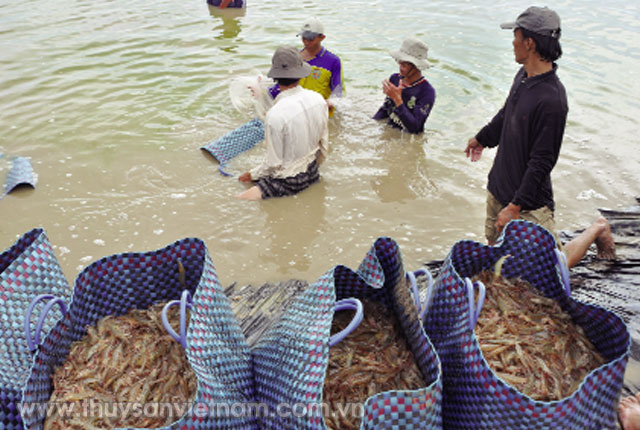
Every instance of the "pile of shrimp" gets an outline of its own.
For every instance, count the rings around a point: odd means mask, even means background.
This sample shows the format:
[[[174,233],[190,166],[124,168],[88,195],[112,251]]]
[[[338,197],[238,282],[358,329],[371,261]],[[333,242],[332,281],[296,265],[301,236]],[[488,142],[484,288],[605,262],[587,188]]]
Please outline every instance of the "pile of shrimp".
[[[187,360],[184,348],[166,332],[161,320],[161,312],[164,304],[157,304],[145,310],[133,310],[122,316],[107,316],[98,321],[96,325],[87,327],[87,335],[72,345],[66,361],[55,370],[53,377],[53,392],[49,401],[74,407],[61,414],[62,408],[54,408],[45,421],[45,430],[87,430],[126,427],[151,428],[165,426],[177,420],[186,413],[195,396],[197,385],[196,377]],[[179,307],[171,307],[167,315],[173,327],[177,327],[179,318]]]
[[[360,428],[361,408],[347,408],[347,404],[364,404],[368,397],[381,392],[391,390],[413,390],[425,387],[422,375],[408,346],[400,324],[392,311],[382,304],[376,302],[363,300],[364,318],[356,330],[339,343],[330,348],[328,366],[323,389],[323,398],[328,407],[324,414],[325,422],[328,430],[356,430]],[[331,331],[333,335],[345,328],[354,316],[349,312],[335,313]]]
[[[491,369],[505,382],[537,401],[556,401],[571,395],[578,387],[588,373],[607,362],[586,336],[582,327],[576,324],[568,313],[562,310],[558,302],[544,296],[535,288],[525,281],[518,279],[506,279],[491,272],[484,272],[476,276],[486,285],[486,299],[475,329],[475,333],[484,356]]]

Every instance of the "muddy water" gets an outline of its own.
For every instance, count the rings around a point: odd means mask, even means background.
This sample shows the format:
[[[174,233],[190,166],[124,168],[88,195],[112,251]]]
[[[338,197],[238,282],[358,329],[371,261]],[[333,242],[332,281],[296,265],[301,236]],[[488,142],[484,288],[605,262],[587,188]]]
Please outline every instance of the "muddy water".
[[[0,201],[0,249],[5,249],[30,228],[44,227],[70,283],[84,266],[111,253],[154,250],[189,235],[205,240],[222,282],[260,283],[295,278],[312,281],[336,264],[357,266],[377,236],[389,235],[399,242],[408,269],[444,256],[459,239],[482,240],[486,176],[494,153],[486,150],[481,162],[470,164],[462,154],[467,140],[501,107],[518,66],[513,61],[510,32],[499,29],[499,23],[513,19],[530,4],[519,1],[437,1],[428,3],[413,0],[391,7],[383,1],[251,2],[245,13],[214,13],[203,1],[183,2],[173,0],[113,2],[68,1],[32,2],[9,0],[0,5],[0,154],[0,174],[4,179],[11,156],[29,156],[39,179],[35,189],[19,189]],[[555,7],[563,19],[563,50],[559,74],[567,89],[570,111],[561,156],[553,173],[559,229],[576,230],[596,217],[598,208],[622,209],[634,203],[640,177],[639,128],[640,13],[637,5],[617,0],[606,2],[566,0]],[[227,90],[230,77],[268,71],[271,53],[281,44],[299,44],[294,34],[308,14],[321,18],[328,36],[324,44],[343,58],[347,94],[330,123],[331,153],[321,170],[323,181],[296,197],[251,204],[234,199],[245,187],[235,179],[219,175],[216,162],[198,148],[252,118],[232,108]],[[422,136],[408,136],[369,119],[383,99],[379,82],[398,68],[387,53],[412,33],[428,42],[434,67],[425,73],[438,92],[435,107]],[[237,174],[261,161],[263,148],[257,147],[232,161],[229,169]]]

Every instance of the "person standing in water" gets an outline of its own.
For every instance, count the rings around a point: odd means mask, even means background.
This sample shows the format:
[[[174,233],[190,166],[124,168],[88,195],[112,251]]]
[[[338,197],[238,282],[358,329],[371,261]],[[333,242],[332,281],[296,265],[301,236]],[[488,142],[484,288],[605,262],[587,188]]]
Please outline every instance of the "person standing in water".
[[[483,149],[497,146],[498,150],[488,176],[485,230],[486,239],[490,245],[494,245],[505,225],[512,219],[525,219],[543,226],[553,233],[559,246],[562,246],[555,232],[554,212],[555,208],[551,179],[551,172],[559,157],[568,111],[566,92],[556,73],[558,67],[555,62],[562,54],[559,40],[561,32],[560,19],[556,12],[545,7],[530,7],[518,16],[515,22],[502,24],[500,28],[513,30],[513,49],[516,62],[522,65],[516,75],[505,104],[487,125],[468,141],[465,151],[467,157],[474,161],[480,159]],[[615,258],[615,245],[608,222],[605,218],[601,217],[582,233],[564,246],[569,268],[578,263],[592,243],[596,243],[599,257],[609,259]]]
[[[322,95],[327,102],[331,113],[333,109],[332,99],[342,97],[345,93],[342,65],[340,58],[321,44],[326,39],[324,27],[320,21],[315,17],[311,17],[304,22],[297,36],[301,36],[304,47],[301,51],[301,55],[304,61],[308,63],[312,68],[312,72],[300,81],[300,86],[307,89],[315,91]],[[279,93],[281,88],[277,85],[270,88],[270,94],[274,99]]]
[[[399,73],[392,74],[389,79],[385,79],[382,83],[382,89],[386,97],[383,104],[372,118],[377,120],[388,119],[388,123],[392,126],[414,134],[423,132],[425,123],[435,103],[435,90],[422,74],[422,70],[431,66],[427,58],[428,46],[413,36],[404,40],[399,50],[388,52],[397,62],[399,66]]]

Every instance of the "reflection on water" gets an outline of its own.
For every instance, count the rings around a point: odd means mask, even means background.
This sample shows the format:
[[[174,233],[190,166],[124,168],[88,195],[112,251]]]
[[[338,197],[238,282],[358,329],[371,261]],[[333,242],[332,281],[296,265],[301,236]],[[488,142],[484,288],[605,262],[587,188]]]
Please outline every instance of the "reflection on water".
[[[267,245],[261,256],[264,261],[270,262],[275,266],[280,268],[280,274],[285,278],[309,271],[313,257],[312,252],[312,246],[328,229],[328,223],[325,217],[327,192],[325,182],[321,180],[306,190],[304,199],[294,197],[281,200],[270,199],[262,203],[265,219],[263,237]]]
[[[207,4],[210,13],[212,17],[218,18],[222,22],[217,26],[212,29],[212,30],[219,33],[214,39],[235,39],[239,34],[241,30],[240,19],[238,18],[245,16],[246,12],[246,8],[229,8],[223,9]],[[222,48],[228,52],[235,52],[234,47],[230,47]]]
[[[386,168],[377,175],[373,176],[371,180],[371,186],[382,203],[405,202],[428,197],[429,193],[435,192],[435,185],[429,178],[430,173],[427,164],[427,160],[424,153],[423,145],[429,145],[428,140],[421,136],[405,135],[396,129],[389,127],[382,136],[397,134],[394,139],[383,139],[376,147],[376,151],[385,162]]]

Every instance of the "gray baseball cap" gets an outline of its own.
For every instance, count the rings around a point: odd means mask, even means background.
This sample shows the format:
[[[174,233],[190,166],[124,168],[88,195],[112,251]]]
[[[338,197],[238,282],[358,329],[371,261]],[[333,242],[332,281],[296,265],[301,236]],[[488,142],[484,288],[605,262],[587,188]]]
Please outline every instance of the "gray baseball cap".
[[[272,57],[272,66],[268,73],[268,77],[276,79],[278,78],[299,79],[306,77],[311,73],[312,69],[310,65],[303,60],[298,50],[292,46],[280,46],[275,52]]]
[[[509,29],[522,28],[541,35],[551,37],[556,39],[560,39],[560,18],[556,12],[546,7],[540,7],[532,6],[527,9],[517,17],[515,22],[504,23],[499,26],[503,29]]]

